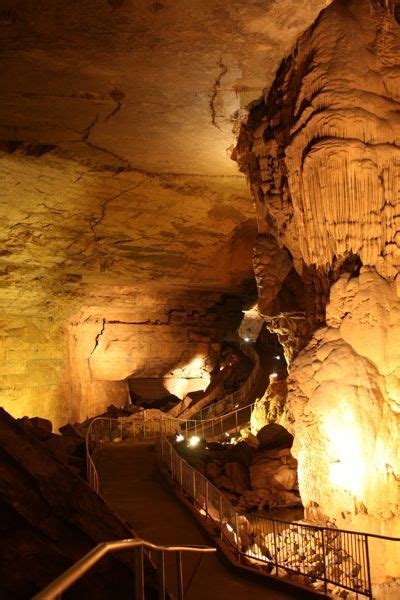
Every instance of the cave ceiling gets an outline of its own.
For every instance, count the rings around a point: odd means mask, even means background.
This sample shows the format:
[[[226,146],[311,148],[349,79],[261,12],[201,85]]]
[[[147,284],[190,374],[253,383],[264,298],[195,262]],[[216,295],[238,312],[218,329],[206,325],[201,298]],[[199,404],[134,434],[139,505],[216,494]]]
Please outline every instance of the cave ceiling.
[[[245,180],[229,157],[235,130],[247,107],[273,79],[277,67],[298,36],[328,2],[321,0],[299,3],[292,0],[262,1],[237,0],[229,3],[218,0],[187,1],[99,0],[88,2],[5,0],[0,10],[1,76],[0,146],[1,150],[1,268],[2,304],[28,313],[36,303],[49,309],[57,297],[81,298],[106,285],[162,285],[236,293],[252,279],[251,256],[256,229],[255,214]]]

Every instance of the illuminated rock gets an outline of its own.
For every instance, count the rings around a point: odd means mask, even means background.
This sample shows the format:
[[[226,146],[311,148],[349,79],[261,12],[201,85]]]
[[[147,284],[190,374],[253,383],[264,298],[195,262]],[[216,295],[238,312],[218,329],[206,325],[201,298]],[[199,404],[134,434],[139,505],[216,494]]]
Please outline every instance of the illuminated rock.
[[[157,319],[164,320],[168,311],[183,305],[203,314],[215,294],[246,295],[253,281],[251,258],[256,232],[255,212],[243,178],[226,152],[233,142],[232,126],[237,125],[248,103],[259,97],[266,77],[272,82],[276,68],[301,31],[310,24],[327,0],[310,0],[306,3],[284,0],[266,6],[241,0],[235,6],[219,0],[211,10],[196,2],[188,11],[187,1],[137,3],[105,1],[94,7],[82,2],[70,7],[62,0],[53,0],[50,9],[39,13],[29,0],[8,3],[1,15],[1,67],[8,84],[1,89],[0,134],[0,240],[0,310],[1,402],[14,416],[39,415],[51,419],[55,426],[100,412],[111,402],[125,403],[128,386],[112,376],[128,374],[138,361],[142,372],[143,339],[154,335],[151,328],[107,324],[104,339],[111,345],[107,352],[101,342],[92,358],[94,382],[88,373],[88,361],[106,313],[110,321],[137,321],[138,305]],[[164,361],[160,376],[193,360],[197,348],[190,349],[191,327],[187,328],[183,362]],[[149,352],[147,339],[143,356],[177,350],[174,340],[163,335]],[[121,347],[133,353],[125,365]],[[123,312],[117,308],[122,298],[126,302]],[[267,26],[270,40],[262,39]]]
[[[331,290],[331,301],[327,308],[327,327],[316,332],[310,344],[293,363],[289,378],[288,405],[293,417],[293,429],[295,436],[293,451],[299,463],[299,485],[308,518],[322,521],[328,518],[338,526],[393,536],[400,536],[400,485],[400,456],[398,448],[400,436],[400,419],[399,390],[400,304],[394,284],[386,281],[373,269],[363,269],[358,279],[343,275]],[[397,574],[398,557],[393,546],[384,545],[374,552],[374,569],[377,575],[383,572],[393,576]]]
[[[395,2],[337,0],[321,13],[314,25],[299,39],[291,56],[284,61],[265,99],[252,109],[239,137],[236,157],[248,175],[257,210],[259,234],[270,239],[287,254],[304,286],[296,285],[303,302],[284,301],[262,285],[263,265],[258,276],[260,301],[268,327],[279,333],[290,363],[285,425],[295,434],[294,453],[299,462],[299,484],[308,519],[333,522],[339,526],[396,536],[400,534],[400,468],[398,448],[400,433],[399,386],[400,366],[399,233],[400,45],[399,11]],[[372,543],[374,585],[388,577],[400,577],[399,556],[393,545]],[[280,295],[285,282],[278,285]]]

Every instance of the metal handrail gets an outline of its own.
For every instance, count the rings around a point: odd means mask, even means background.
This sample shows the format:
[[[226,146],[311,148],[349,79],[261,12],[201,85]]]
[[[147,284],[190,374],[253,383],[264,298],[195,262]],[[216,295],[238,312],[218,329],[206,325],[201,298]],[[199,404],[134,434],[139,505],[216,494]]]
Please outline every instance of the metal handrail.
[[[241,342],[239,346],[244,353],[254,361],[254,366],[250,375],[244,384],[237,390],[226,396],[217,402],[206,407],[191,415],[192,420],[198,414],[198,420],[204,420],[203,413],[218,413],[222,408],[221,413],[228,404],[230,404],[232,408],[235,404],[240,404],[247,396],[250,389],[259,375],[260,369],[260,362],[258,353],[246,342]]]
[[[203,438],[208,428],[208,439],[222,436],[225,432],[234,429],[237,431],[243,423],[239,423],[239,415],[247,411],[251,412],[254,403],[249,404],[219,416],[207,419],[201,421],[193,419],[183,419],[166,415],[161,415],[148,421],[141,419],[136,422],[139,426],[138,430],[134,430],[134,439],[136,432],[139,433],[138,438],[143,440],[148,439],[154,440],[169,432],[174,435],[183,431],[187,436],[201,432]],[[106,439],[105,433],[108,434],[108,440],[112,442],[112,436],[113,430],[111,424],[115,424],[115,430],[120,434],[116,436],[122,440],[124,435],[124,424],[121,418],[98,417],[93,419],[88,428],[86,435],[86,455],[87,477],[89,484],[96,493],[99,493],[99,479],[96,467],[91,455],[93,439],[92,435],[98,424],[102,423],[102,428],[101,443]],[[233,417],[235,422],[224,429],[224,422],[227,423]],[[149,436],[146,436],[146,424],[150,427]],[[134,425],[136,421],[132,420],[129,425]],[[105,429],[103,426],[104,422],[106,425]]]
[[[99,480],[97,470],[91,455],[91,449],[90,447],[92,439],[91,438],[92,431],[97,423],[106,419],[103,417],[95,417],[90,423],[88,429],[86,433],[85,441],[86,455],[86,469],[87,477],[89,484],[96,493],[99,493]],[[122,440],[122,424],[120,424],[121,436]],[[108,419],[106,420],[113,421],[118,421],[115,419]]]
[[[180,488],[204,518],[212,521],[219,531],[221,538],[229,543],[236,554],[239,562],[245,560],[248,567],[257,569],[250,561],[265,565],[270,574],[275,568],[275,573],[278,577],[282,571],[299,574],[322,582],[326,594],[328,584],[354,591],[358,594],[372,599],[372,590],[369,553],[369,539],[399,543],[400,538],[382,535],[275,519],[249,514],[245,515],[238,513],[226,496],[201,473],[192,467],[185,459],[181,457],[167,438],[161,437],[161,459],[172,479]],[[319,566],[319,572],[311,573],[290,562],[282,553],[282,546],[290,547],[294,544],[305,547],[306,538],[313,539],[315,546],[322,556]],[[338,575],[331,567],[327,555],[333,549],[342,551],[348,558],[347,570]],[[251,546],[249,540],[254,541]]]
[[[157,545],[142,539],[124,539],[122,540],[104,542],[99,544],[53,581],[37,594],[33,598],[33,600],[52,600],[57,598],[75,583],[97,563],[102,557],[111,552],[127,549],[137,548],[157,551],[162,553],[167,552],[172,552],[179,553],[183,552],[196,553],[212,553],[216,552],[216,548],[205,546],[188,545],[170,546],[165,546]],[[144,599],[143,557],[143,553],[135,568],[136,599]],[[163,588],[161,598],[165,597],[165,581],[161,584]],[[180,581],[182,578],[182,571],[179,575]],[[180,572],[182,566],[179,560]],[[183,588],[181,596],[183,599]]]

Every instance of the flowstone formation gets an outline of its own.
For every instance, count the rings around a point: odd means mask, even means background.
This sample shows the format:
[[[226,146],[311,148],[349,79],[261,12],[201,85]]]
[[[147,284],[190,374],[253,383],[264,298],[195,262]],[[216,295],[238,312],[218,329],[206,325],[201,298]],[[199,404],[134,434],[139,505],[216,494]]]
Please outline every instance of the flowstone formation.
[[[394,3],[369,0],[349,1],[337,0],[321,13],[316,22],[299,40],[290,57],[282,63],[272,88],[262,101],[253,107],[241,130],[235,156],[248,176],[258,215],[259,235],[255,256],[261,311],[270,327],[280,335],[289,363],[287,406],[295,439],[294,454],[298,460],[300,492],[308,519],[387,535],[400,536],[400,458],[398,448],[400,433],[400,292],[399,288],[400,240],[399,182],[400,96],[400,42],[399,7]],[[387,544],[372,549],[374,582],[400,576],[399,561],[394,547]],[[273,293],[266,283],[273,282]]]

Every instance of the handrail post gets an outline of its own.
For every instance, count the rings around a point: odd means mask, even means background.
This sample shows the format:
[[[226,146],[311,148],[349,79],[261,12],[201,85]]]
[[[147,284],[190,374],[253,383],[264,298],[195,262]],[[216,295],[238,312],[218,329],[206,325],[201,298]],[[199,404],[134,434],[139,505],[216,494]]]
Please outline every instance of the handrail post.
[[[145,600],[144,589],[144,571],[143,550],[143,546],[139,546],[135,551],[135,600]]]
[[[222,541],[223,537],[223,516],[222,499],[222,495],[223,494],[219,493],[219,508],[220,526],[220,538]]]
[[[240,550],[239,533],[239,529],[238,514],[235,510],[235,520],[236,538],[236,544],[237,548],[238,560],[240,563]]]
[[[278,559],[277,552],[278,554],[277,547],[277,541],[276,528],[275,521],[272,521],[273,527],[274,547],[274,557],[276,573],[277,577],[278,575]]]
[[[179,550],[176,554],[177,579],[177,596],[178,600],[184,600],[183,574],[182,565],[182,556],[180,551]]]
[[[157,567],[158,567],[158,585],[159,589],[158,594],[159,600],[165,600],[166,594],[165,568],[164,553],[163,551],[159,551],[159,559]]]
[[[368,593],[368,597],[372,599],[372,587],[371,580],[370,565],[369,550],[369,546],[368,535],[364,534],[365,545],[366,561],[367,573]]]
[[[326,595],[327,591],[327,581],[326,562],[325,542],[325,539],[324,530],[322,527],[322,554],[323,558],[324,574],[324,592]]]
[[[193,495],[194,505],[196,505],[196,495],[195,478],[195,471],[192,467],[192,473],[193,491]]]

